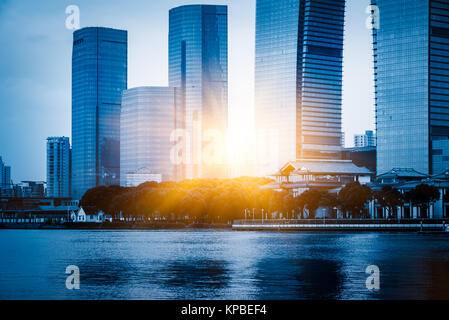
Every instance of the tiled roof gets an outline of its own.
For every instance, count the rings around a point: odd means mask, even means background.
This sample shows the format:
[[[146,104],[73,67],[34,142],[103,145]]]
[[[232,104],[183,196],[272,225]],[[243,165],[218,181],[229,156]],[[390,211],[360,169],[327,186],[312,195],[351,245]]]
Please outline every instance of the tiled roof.
[[[443,173],[436,174],[431,177],[434,179],[449,179],[449,169],[442,172]]]
[[[100,210],[99,211],[96,207],[88,206],[84,206],[86,207],[82,207],[82,208],[86,214],[92,215],[96,215]]]
[[[395,168],[391,170],[378,176],[378,178],[392,178],[396,177],[403,178],[420,178],[422,179],[427,177],[427,175],[423,173],[421,173],[411,168]]]
[[[364,167],[359,167],[354,164],[351,160],[338,160],[306,159],[301,160],[292,161],[285,165],[281,170],[282,171],[286,169],[291,164],[295,169],[295,173],[301,174],[305,173],[314,174],[336,174],[334,175],[342,174],[365,175],[373,174],[374,173]]]

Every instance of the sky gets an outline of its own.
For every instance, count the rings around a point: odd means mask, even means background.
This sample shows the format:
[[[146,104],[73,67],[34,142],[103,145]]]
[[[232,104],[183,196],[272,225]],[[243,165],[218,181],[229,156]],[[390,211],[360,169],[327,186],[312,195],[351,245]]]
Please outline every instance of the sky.
[[[12,166],[12,177],[14,184],[24,180],[46,180],[46,138],[50,136],[71,136],[71,69],[72,31],[66,28],[66,8],[70,5],[77,5],[80,10],[80,27],[102,26],[128,30],[128,87],[145,86],[168,86],[168,12],[170,8],[188,4],[228,4],[229,114],[230,131],[239,132],[239,140],[241,144],[250,139],[254,120],[254,78],[255,0],[224,0],[193,2],[189,0],[43,0],[36,1],[22,0],[0,0],[0,155],[5,163]],[[344,52],[343,87],[343,129],[347,146],[352,146],[354,134],[375,129],[374,107],[374,85],[371,31],[364,26],[368,15],[365,10],[370,0],[347,0]]]

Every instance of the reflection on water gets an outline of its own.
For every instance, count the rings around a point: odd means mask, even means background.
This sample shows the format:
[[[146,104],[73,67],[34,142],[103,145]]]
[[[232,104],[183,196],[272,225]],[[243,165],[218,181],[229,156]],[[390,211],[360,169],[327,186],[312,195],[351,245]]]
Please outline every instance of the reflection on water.
[[[437,235],[357,233],[294,233],[217,231],[213,230],[173,231],[26,230],[0,230],[0,299],[449,299],[449,237]],[[365,288],[366,267],[373,264],[380,267],[381,290],[371,292]],[[72,291],[65,288],[65,268],[69,265],[78,265],[81,275],[81,289]]]
[[[184,261],[176,261],[168,264],[166,273],[167,277],[167,285],[169,286],[185,288],[191,287],[202,288],[221,288],[227,285],[229,278],[226,267],[226,262],[210,260],[200,260]]]
[[[255,298],[262,299],[290,299],[295,298],[318,299],[339,299],[343,280],[343,276],[338,262],[330,260],[320,259],[310,259],[308,258],[296,260],[286,259],[274,259],[266,258],[257,264],[257,272],[256,276],[257,284],[260,289],[259,295]]]
[[[298,262],[300,269],[296,279],[302,284],[301,291],[307,298],[316,299],[338,299],[339,297],[343,282],[343,277],[339,263],[338,261],[319,259],[305,259]]]
[[[132,264],[128,264],[125,259],[115,259],[94,257],[90,259],[82,259],[77,265],[82,272],[80,272],[80,280],[84,286],[101,286],[105,284],[113,286],[123,285],[129,282],[135,274],[136,270]]]

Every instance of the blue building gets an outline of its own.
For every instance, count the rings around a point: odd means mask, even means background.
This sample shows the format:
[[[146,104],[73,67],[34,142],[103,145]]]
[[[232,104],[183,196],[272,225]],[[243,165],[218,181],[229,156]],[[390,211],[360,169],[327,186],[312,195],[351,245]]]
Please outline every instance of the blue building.
[[[222,164],[218,161],[208,162],[204,156],[207,152],[210,137],[214,135],[225,137],[227,129],[228,115],[228,61],[227,6],[205,5],[188,5],[171,9],[169,13],[169,86],[179,90],[180,97],[176,104],[176,128],[185,130],[185,137],[188,141],[182,155],[184,159],[181,171],[184,178],[217,177],[225,175]],[[224,146],[219,141],[218,151],[224,151]]]
[[[101,185],[119,185],[120,181],[119,173],[120,157],[120,110],[122,91],[127,89],[127,31],[96,27],[90,27],[74,31],[73,42],[72,69],[72,186],[72,197],[79,200],[88,189]]]
[[[379,16],[379,29],[373,29],[375,77],[377,143],[377,174],[382,174],[394,168],[410,168],[425,174],[439,174],[449,167],[449,2],[432,0],[373,0],[372,5],[378,6]]]
[[[6,166],[3,161],[1,155],[0,158],[0,188],[6,188],[10,187],[12,183],[11,180],[11,168],[10,166]]]
[[[365,133],[359,134],[355,134],[354,137],[354,148],[376,147],[376,137],[375,133],[371,130],[366,130]]]
[[[68,137],[49,137],[47,140],[47,186],[46,193],[47,197],[56,198],[66,198],[70,197],[71,179],[71,151],[69,139]]]
[[[345,8],[345,0],[257,0],[256,8],[255,94],[257,151],[259,174],[269,174],[289,161],[302,158],[314,159],[335,159],[341,157],[342,125],[341,117],[342,81],[342,60]]]
[[[171,138],[175,125],[174,121],[175,107],[175,89],[168,87],[139,87],[123,91],[121,115],[120,143],[120,177],[122,186],[134,186],[149,179],[164,180],[175,180],[175,166],[171,160],[172,145]]]

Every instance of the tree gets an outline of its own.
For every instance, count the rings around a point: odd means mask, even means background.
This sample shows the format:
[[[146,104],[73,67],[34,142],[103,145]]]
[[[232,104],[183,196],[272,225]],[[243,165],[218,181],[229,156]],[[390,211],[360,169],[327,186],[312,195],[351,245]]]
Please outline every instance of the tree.
[[[309,189],[300,194],[297,201],[300,207],[301,209],[302,207],[301,213],[305,207],[308,211],[308,218],[312,218],[311,219],[315,218],[315,215],[316,211],[320,205],[321,200],[323,196],[323,192],[317,189]]]
[[[248,206],[249,202],[247,197],[244,193],[237,191],[240,189],[228,186],[227,188],[223,188],[219,189],[209,201],[208,206],[208,219],[214,221],[225,222],[229,222],[234,220],[244,218],[244,211]]]
[[[361,185],[359,182],[349,183],[339,191],[338,196],[341,206],[347,217],[349,212],[352,215],[350,216],[360,218],[366,215],[366,205],[368,201],[372,199],[372,192],[370,188],[364,185]]]
[[[179,204],[180,206],[179,210],[185,215],[188,216],[192,220],[198,221],[202,220],[207,205],[205,200],[202,194],[198,191],[194,191],[188,193],[184,196]]]
[[[271,194],[273,191],[266,189],[260,189],[256,191],[254,206],[257,212],[261,212],[263,209],[265,213],[266,211],[267,213],[269,206],[270,208],[270,200]]]
[[[110,207],[114,209],[113,215],[117,216],[120,212],[124,217],[129,218],[134,214],[135,210],[134,206],[135,202],[135,194],[134,190],[128,190],[127,192],[123,192],[113,197],[110,202]]]
[[[165,220],[170,219],[183,219],[187,216],[191,219],[198,221],[211,222],[219,221],[226,222],[243,217],[245,208],[257,208],[266,212],[270,210],[282,210],[284,203],[285,192],[280,193],[269,189],[260,188],[274,180],[263,178],[242,177],[235,179],[196,179],[177,182],[146,182],[136,187],[123,188],[118,186],[98,187],[88,190],[81,201],[82,206],[94,206],[98,209],[116,216],[121,212],[125,217],[138,219],[159,217]]]
[[[287,216],[291,216],[289,217],[293,219],[293,212],[295,212],[296,208],[296,202],[292,194],[290,193],[288,193],[284,195],[283,200],[283,204],[282,208],[287,214],[288,212]]]
[[[383,207],[381,208],[387,208],[389,217],[397,217],[397,212],[396,208],[403,205],[404,201],[403,195],[397,190],[392,188],[391,186],[384,186],[381,191],[374,192],[374,197],[377,202]]]
[[[304,217],[304,211],[306,199],[300,195],[295,198],[295,205],[297,208],[299,215],[299,219],[303,219]]]
[[[160,217],[160,208],[162,200],[163,195],[163,191],[157,186],[150,187],[149,185],[145,188],[140,188],[140,185],[136,190],[134,199],[135,203],[134,205],[135,209],[135,217],[140,218],[144,217],[147,218],[154,218],[156,215]]]
[[[268,202],[268,207],[266,212],[264,213],[275,213],[273,212],[280,213],[285,207],[285,203],[284,201],[287,194],[287,192],[285,191],[280,191],[282,192],[276,191],[270,191]],[[286,216],[286,215],[287,214],[283,215]]]
[[[111,204],[111,199],[127,190],[119,186],[100,186],[90,189],[85,193],[80,201],[80,206],[87,207],[94,207],[108,214],[114,214],[115,208]]]
[[[423,218],[427,218],[427,212],[430,204],[436,201],[440,198],[440,193],[437,187],[426,184],[420,184],[411,190],[405,193],[405,199],[410,202],[415,206],[420,207],[420,216]]]
[[[337,218],[333,211],[335,207],[339,206],[340,203],[336,194],[331,193],[327,192],[323,192],[322,195],[322,197],[320,201],[320,205],[327,208],[331,214],[332,219],[333,218]]]

